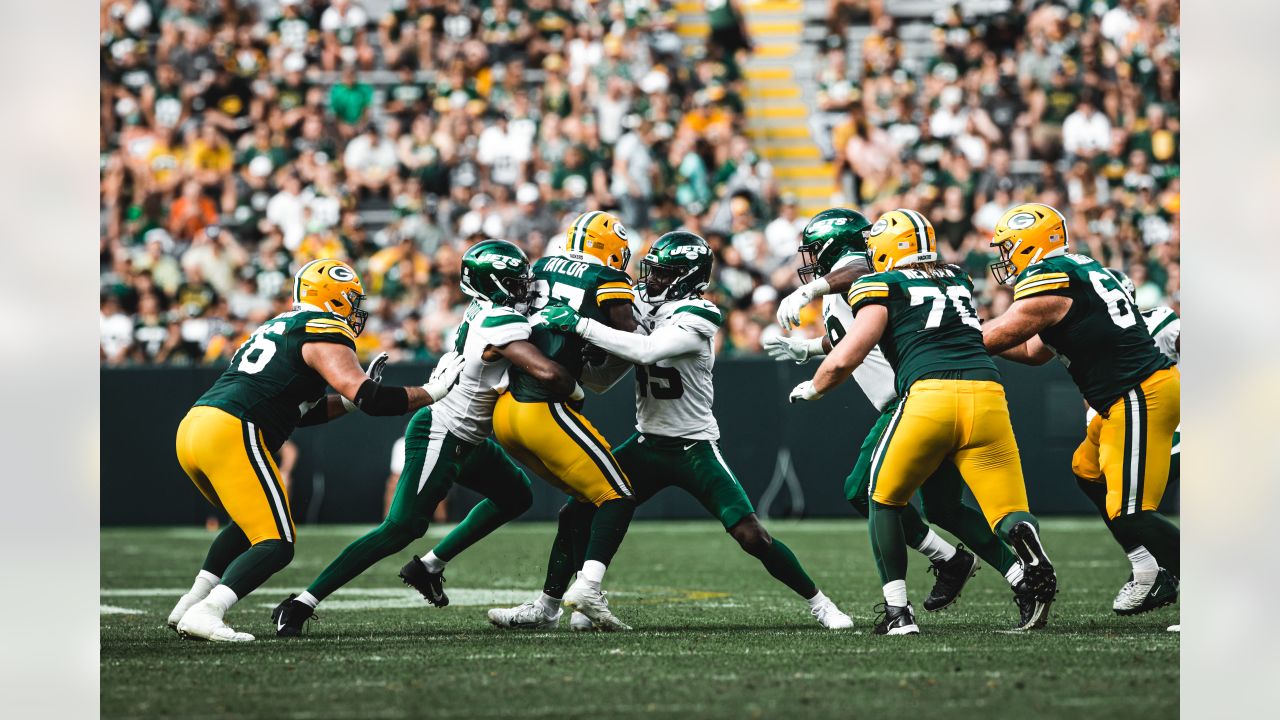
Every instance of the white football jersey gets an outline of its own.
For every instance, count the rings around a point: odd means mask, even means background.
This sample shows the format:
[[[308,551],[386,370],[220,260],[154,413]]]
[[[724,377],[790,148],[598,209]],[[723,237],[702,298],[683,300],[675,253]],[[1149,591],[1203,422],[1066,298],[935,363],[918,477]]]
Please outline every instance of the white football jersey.
[[[1178,340],[1180,333],[1180,319],[1172,308],[1165,306],[1160,306],[1141,313],[1147,328],[1160,351],[1172,360],[1175,364],[1179,362]]]
[[[528,319],[513,309],[474,300],[466,311],[464,323],[458,330],[458,343],[466,362],[457,384],[445,398],[431,406],[434,420],[438,420],[447,430],[466,442],[478,444],[491,434],[493,409],[500,394],[507,387],[510,362],[501,357],[491,362],[485,361],[482,354],[489,345],[502,346],[515,341],[528,339],[532,329]]]
[[[697,298],[667,302],[655,308],[640,303],[642,313],[641,326],[648,335],[662,327],[673,326],[696,335],[704,340],[697,352],[659,361],[649,366],[635,366],[637,383],[636,394],[637,430],[642,433],[699,440],[718,440],[719,434],[718,425],[713,414],[713,398],[714,337],[722,322],[721,314],[713,303]]]
[[[895,385],[895,373],[878,345],[871,349],[866,358],[854,371],[852,376],[868,399],[882,413],[897,400]],[[852,310],[842,294],[834,293],[823,296],[823,318],[829,340],[834,347],[845,334],[854,321]]]

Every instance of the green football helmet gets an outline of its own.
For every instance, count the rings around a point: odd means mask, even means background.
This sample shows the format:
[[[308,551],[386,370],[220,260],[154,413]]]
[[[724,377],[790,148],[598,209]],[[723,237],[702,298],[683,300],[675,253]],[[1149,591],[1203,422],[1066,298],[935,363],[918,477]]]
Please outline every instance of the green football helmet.
[[[507,241],[490,239],[476,244],[464,254],[461,264],[461,290],[471,297],[492,302],[496,305],[513,306],[527,300],[533,283],[532,269],[527,255],[517,246]]]
[[[705,291],[710,281],[713,261],[713,254],[709,245],[702,237],[687,231],[678,230],[664,234],[655,241],[641,262],[640,285],[640,297],[651,305],[698,296]]]
[[[844,208],[832,208],[821,212],[811,219],[802,231],[799,252],[804,263],[798,271],[801,281],[807,283],[830,272],[837,261],[848,252],[863,254],[866,250],[866,239],[872,223],[859,212]]]

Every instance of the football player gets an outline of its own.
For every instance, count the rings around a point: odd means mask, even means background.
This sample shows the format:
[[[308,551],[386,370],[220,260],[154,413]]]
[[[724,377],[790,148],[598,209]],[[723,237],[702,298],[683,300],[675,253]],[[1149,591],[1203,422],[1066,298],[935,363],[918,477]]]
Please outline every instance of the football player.
[[[870,534],[879,556],[885,601],[875,633],[892,635],[917,634],[919,630],[906,592],[905,577],[907,562],[902,513],[910,498],[944,461],[954,463],[982,509],[989,527],[1014,549],[1022,565],[1023,579],[1037,605],[1023,628],[1043,627],[1056,592],[1056,575],[1039,539],[1036,519],[1029,513],[1018,451],[998,370],[983,348],[980,324],[973,307],[971,279],[956,268],[939,267],[932,224],[914,210],[900,209],[885,214],[870,228],[866,250],[875,273],[857,280],[847,295],[855,320],[810,380],[799,384],[790,395],[791,402],[816,400],[844,381],[878,343],[896,375],[896,393],[902,398],[872,457],[870,487]]]
[[[232,522],[218,534],[190,591],[182,595],[167,621],[183,637],[236,642],[254,640],[252,634],[236,631],[223,622],[227,610],[292,561],[296,531],[274,454],[296,427],[324,423],[357,409],[371,415],[400,415],[435,403],[447,395],[462,368],[460,361],[442,361],[432,379],[422,387],[383,386],[379,381],[381,361],[375,360],[367,373],[358,363],[354,344],[369,315],[361,307],[365,297],[360,279],[348,265],[330,258],[304,264],[294,278],[293,309],[274,317],[253,332],[212,387],[199,398],[183,419],[177,431],[176,450],[180,465],[208,502],[228,514]],[[326,384],[338,392],[326,396]]]
[[[606,569],[624,538],[636,507],[628,478],[610,451],[610,444],[579,411],[580,403],[569,403],[545,379],[513,367],[508,391],[497,400],[493,418],[494,437],[507,451],[551,485],[568,493],[576,500],[561,510],[561,526],[577,526],[579,518],[590,517],[584,560],[575,582],[560,598],[565,606],[582,612],[603,630],[630,629],[610,612],[600,586]],[[550,302],[564,303],[585,317],[628,333],[637,327],[634,311],[635,296],[626,269],[631,256],[626,229],[615,215],[593,210],[577,217],[565,234],[562,247],[534,263],[535,309],[539,309]],[[547,357],[565,367],[576,380],[583,380],[585,341],[575,335],[566,335],[541,326],[534,328],[529,340]]]
[[[853,279],[872,273],[865,246],[871,224],[860,212],[834,207],[817,214],[802,231],[799,251],[805,263],[799,270],[801,281],[811,288],[816,280],[829,276],[837,277],[822,297],[826,336],[810,339],[777,335],[764,341],[766,350],[778,361],[792,360],[798,364],[828,354],[853,324],[853,314],[841,291],[847,291]],[[928,520],[953,533],[1003,574],[1012,587],[1021,616],[1019,626],[1024,626],[1037,605],[1022,577],[1022,568],[1013,552],[992,533],[980,511],[962,502],[961,477],[953,464],[945,461],[920,489],[920,501]],[[853,379],[881,415],[864,440],[855,466],[845,482],[846,498],[860,515],[868,517],[871,458],[899,403],[893,370],[878,345],[854,371]],[[902,522],[907,544],[929,558],[937,581],[922,605],[929,611],[938,611],[954,603],[967,582],[976,572],[980,564],[972,552],[951,545],[934,532],[911,504],[902,507]]]
[[[528,299],[533,280],[529,259],[520,248],[504,240],[485,240],[468,249],[461,260],[461,287],[473,300],[458,331],[454,350],[465,362],[457,384],[448,397],[415,413],[405,432],[406,457],[392,504],[383,523],[348,546],[303,593],[287,597],[272,613],[279,636],[298,636],[319,602],[381,560],[403,549],[426,533],[435,508],[456,482],[485,496],[437,549],[424,558],[415,557],[400,570],[400,577],[438,608],[449,604],[443,589],[445,563],[508,521],[522,514],[533,503],[529,479],[491,438],[493,409],[511,367],[540,379],[559,399],[580,399],[583,393],[568,371],[542,354],[530,341],[531,324],[521,311]]]
[[[1060,356],[1085,399],[1099,417],[1090,423],[1086,444],[1097,443],[1097,465],[1088,468],[1088,452],[1077,453],[1078,471],[1105,479],[1105,494],[1101,501],[1113,532],[1131,560],[1133,579],[1122,587],[1113,604],[1114,611],[1128,615],[1175,601],[1179,568],[1179,529],[1157,510],[1168,480],[1173,437],[1180,420],[1180,374],[1174,361],[1158,349],[1130,294],[1100,264],[1088,257],[1070,253],[1066,220],[1054,207],[1032,203],[1013,207],[998,221],[991,243],[1002,256],[991,268],[996,281],[1014,285],[1014,300],[1007,312],[983,326],[983,337],[989,351],[1019,362],[1038,365]],[[1094,488],[1081,484],[1088,495]]]
[[[574,335],[636,366],[637,431],[613,452],[629,479],[637,505],[668,487],[677,487],[694,496],[725,528],[746,552],[759,559],[769,573],[808,601],[811,614],[826,628],[837,629],[852,627],[852,620],[818,589],[789,548],[766,532],[745,492],[719,450],[719,429],[712,411],[713,395],[714,338],[723,322],[717,306],[701,298],[711,278],[712,251],[704,239],[690,232],[674,231],[657,239],[642,261],[640,297],[646,305],[640,333],[623,332],[584,317],[566,305],[550,305],[539,313],[537,321],[560,333]],[[577,565],[568,555],[574,551],[572,532],[564,528],[553,545],[543,595],[514,608],[489,610],[488,617],[493,624],[505,628],[543,629],[557,626],[561,613],[557,601]],[[593,623],[575,612],[570,623],[576,629],[592,629]]]

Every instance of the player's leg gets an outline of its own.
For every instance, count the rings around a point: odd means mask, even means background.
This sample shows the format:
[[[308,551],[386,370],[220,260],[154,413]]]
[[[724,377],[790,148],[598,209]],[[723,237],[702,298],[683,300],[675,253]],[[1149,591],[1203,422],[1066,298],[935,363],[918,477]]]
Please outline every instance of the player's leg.
[[[902,517],[911,497],[952,449],[956,421],[954,391],[940,381],[916,382],[908,396],[900,403],[873,454],[870,472],[870,497],[869,530],[885,599],[882,616],[873,631],[877,634],[899,635],[919,633],[906,591],[907,553]]]
[[[960,434],[965,440],[953,456],[953,461],[978,503],[991,529],[1015,551],[1022,566],[1023,579],[1015,588],[1023,614],[1017,629],[1043,628],[1057,591],[1056,574],[1039,538],[1038,521],[1029,511],[1019,452],[1012,428],[1003,386],[997,382],[974,382],[963,382],[960,406]]]
[[[608,565],[624,538],[635,509],[632,490],[625,473],[609,450],[609,445],[585,417],[563,403],[521,403],[504,394],[495,406],[494,421],[495,438],[507,449],[518,448],[537,457],[541,466],[535,470],[552,484],[566,488],[575,496],[596,506],[583,564],[575,581],[564,596],[565,605],[582,611],[598,626],[607,625],[606,629],[628,629],[608,609],[600,585]]]
[[[934,611],[947,607],[958,598],[963,587],[978,569],[980,558],[999,571],[1013,587],[1022,579],[1021,567],[1013,551],[992,532],[980,510],[965,503],[963,499],[963,480],[953,462],[944,461],[926,481],[919,491],[922,513],[930,523],[946,530],[956,536],[969,550],[959,549],[952,558],[940,562],[936,561],[931,569],[938,578],[924,606],[927,610]]]
[[[214,640],[252,640],[252,635],[234,632],[222,619],[230,608],[290,562],[293,557],[295,530],[279,471],[256,426],[215,408],[193,408],[180,433],[184,469],[202,484],[206,497],[213,496],[244,534],[250,546],[227,565],[218,585],[212,588],[204,599],[191,606],[178,623],[177,631],[186,636]],[[234,532],[224,539],[228,555],[235,545]]]
[[[428,597],[436,595],[443,597],[442,574],[447,563],[463,551],[506,523],[524,513],[532,504],[530,480],[493,439],[487,439],[469,453],[460,466],[457,483],[485,496],[450,533],[423,557],[414,556],[401,570],[400,577]]]
[[[929,558],[934,572],[938,574],[938,581],[930,595],[944,598],[944,606],[955,599],[946,597],[947,588],[953,588],[956,595],[973,570],[972,553],[961,552],[929,527],[922,515],[914,506],[909,504],[901,509],[901,520],[906,544]],[[845,495],[848,502],[862,517],[869,517],[869,494],[871,462],[884,431],[894,416],[895,406],[880,416],[864,440],[853,470],[845,480]],[[877,555],[876,560],[878,567],[882,561]]]
[[[430,408],[423,408],[412,417],[405,431],[405,464],[400,476],[392,504],[383,522],[347,546],[316,578],[303,592],[285,599],[272,612],[279,636],[297,636],[319,603],[381,560],[401,550],[424,535],[429,526],[434,508],[447,493],[457,475],[459,456],[470,447],[456,439],[437,423],[433,423]],[[428,600],[441,606],[448,603],[442,592],[438,598]]]
[[[769,574],[806,600],[813,615],[827,628],[844,629],[852,626],[852,620],[821,592],[788,546],[770,534],[763,526],[739,481],[725,460],[716,441],[690,441],[673,438],[649,438],[650,442],[634,449],[626,456],[628,460],[637,455],[645,457],[645,463],[623,462],[629,471],[633,464],[655,468],[663,483],[679,487],[693,496],[714,517],[718,520],[744,551],[759,560]]]
[[[1134,614],[1172,603],[1176,600],[1179,565],[1179,528],[1157,511],[1168,477],[1173,435],[1179,420],[1179,379],[1176,368],[1157,373],[1119,400],[1110,408],[1100,434],[1100,464],[1107,483],[1107,511],[1113,525],[1129,534],[1155,558],[1157,569],[1152,573],[1149,562],[1141,573],[1135,568],[1133,579],[1123,587],[1112,605],[1118,614]]]

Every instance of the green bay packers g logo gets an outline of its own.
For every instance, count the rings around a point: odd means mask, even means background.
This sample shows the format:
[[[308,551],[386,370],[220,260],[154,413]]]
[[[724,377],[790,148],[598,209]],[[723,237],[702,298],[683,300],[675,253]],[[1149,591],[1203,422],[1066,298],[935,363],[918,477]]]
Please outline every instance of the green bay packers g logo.
[[[888,228],[888,223],[886,219],[881,218],[870,228],[870,236],[876,236],[884,232]]]
[[[614,231],[617,236],[624,241],[629,241],[628,232],[621,222],[614,222]]]
[[[1035,216],[1029,212],[1021,212],[1012,216],[1007,223],[1008,228],[1015,230],[1025,229],[1031,227],[1036,221]]]
[[[353,271],[344,265],[335,265],[326,272],[332,278],[340,282],[349,282],[354,281],[356,277]]]

